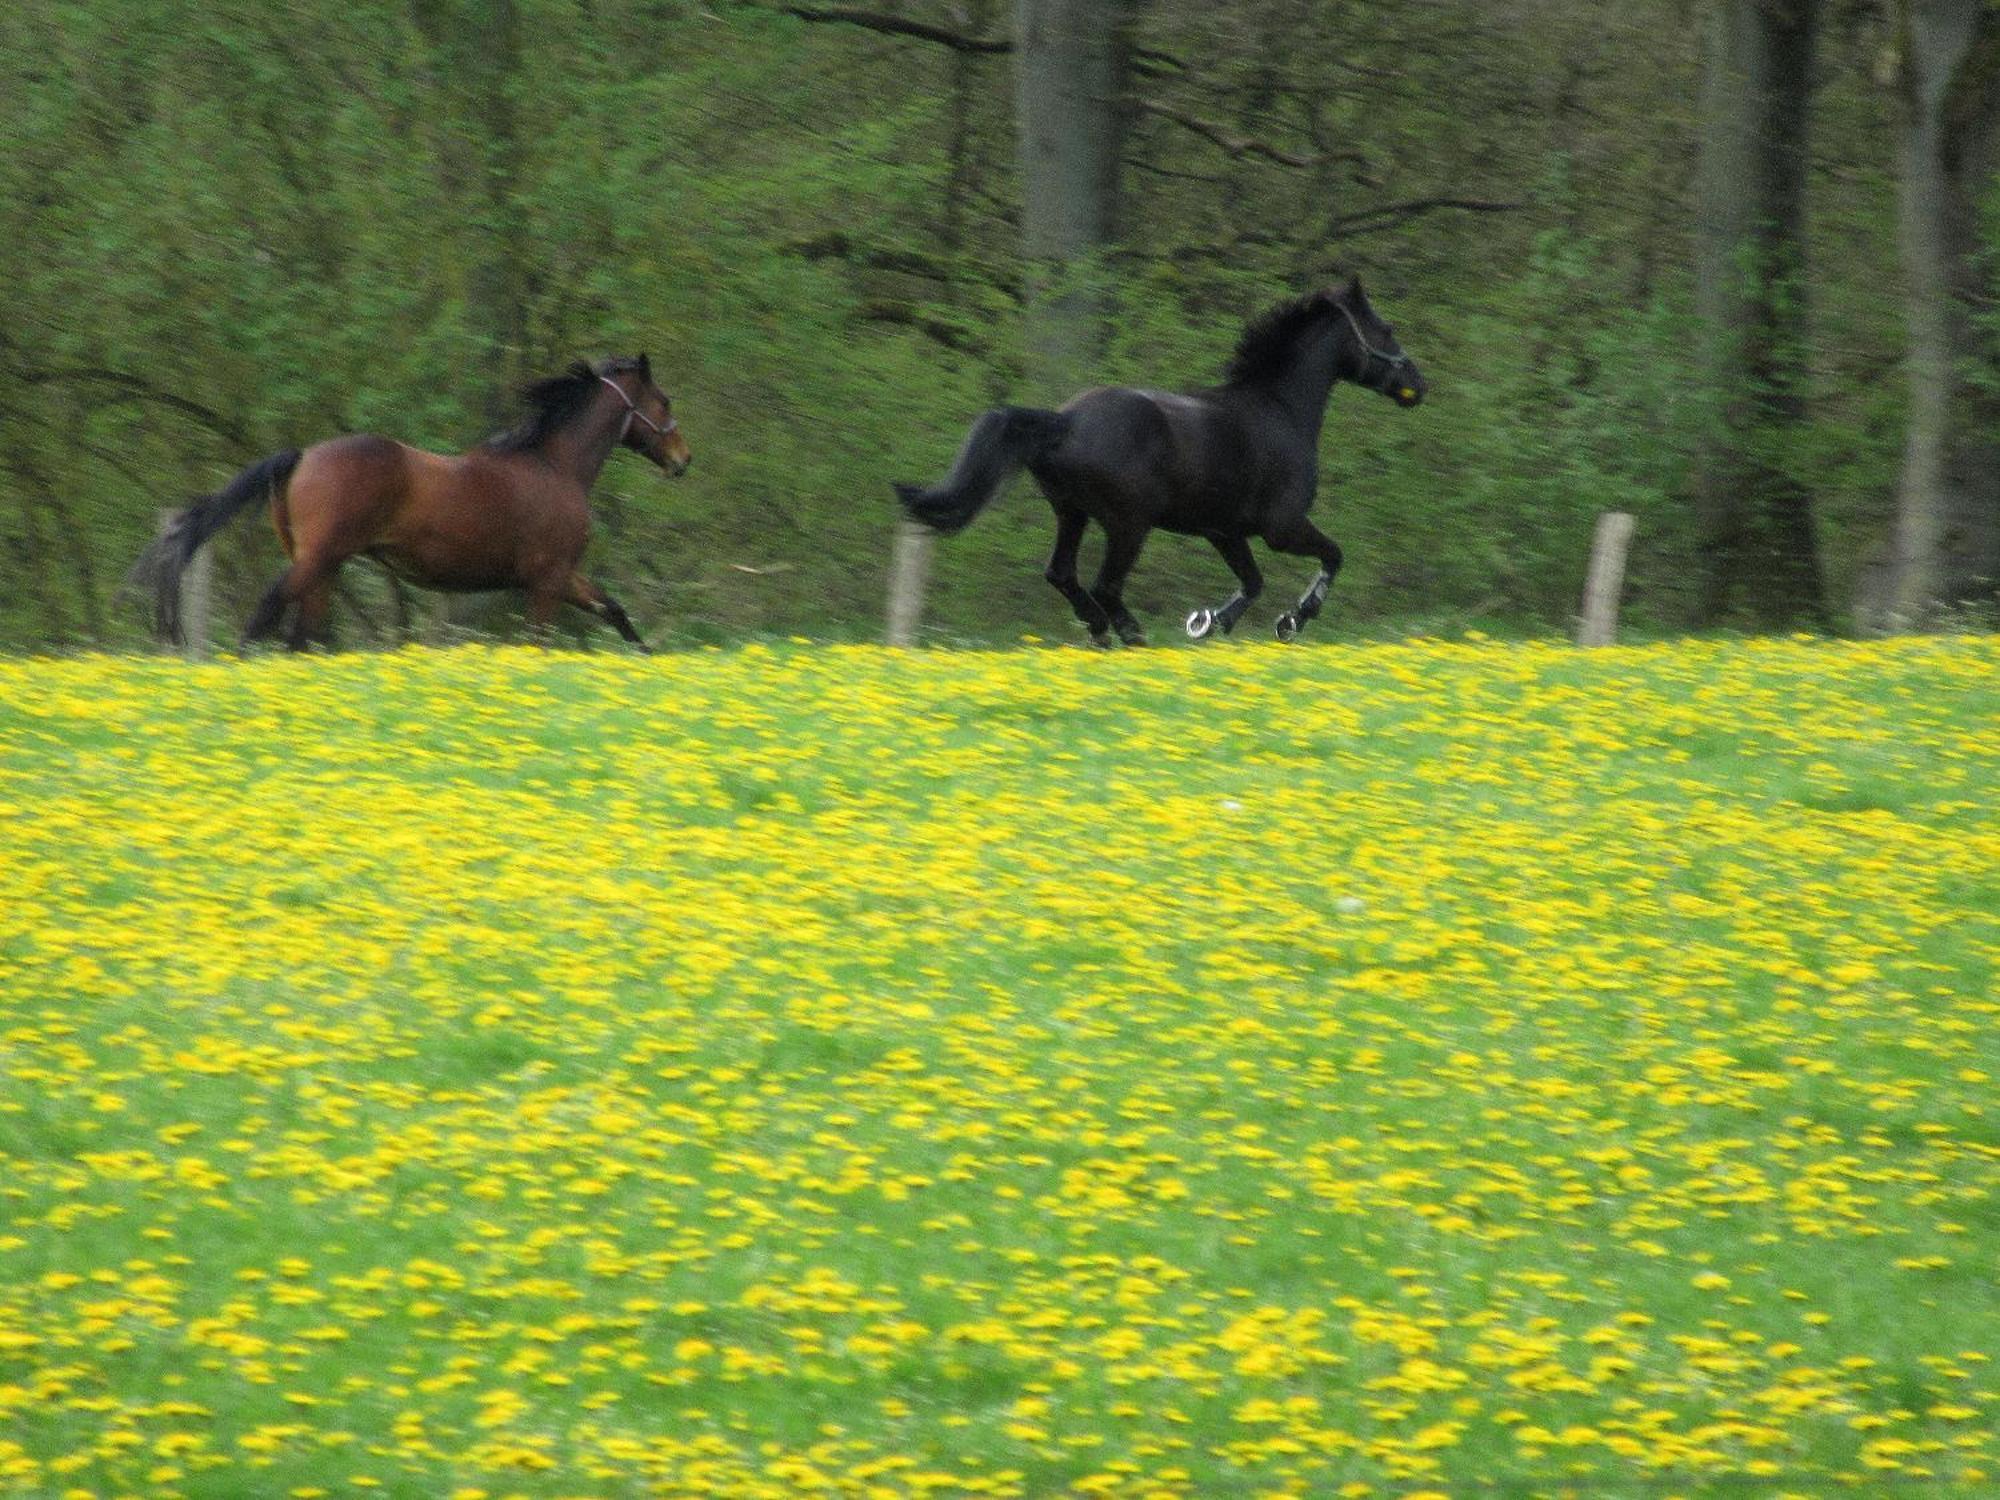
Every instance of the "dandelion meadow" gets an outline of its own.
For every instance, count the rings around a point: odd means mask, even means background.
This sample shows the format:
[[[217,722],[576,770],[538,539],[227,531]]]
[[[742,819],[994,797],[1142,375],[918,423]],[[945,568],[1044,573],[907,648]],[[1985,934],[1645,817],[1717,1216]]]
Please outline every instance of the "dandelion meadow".
[[[2000,953],[2000,640],[1683,644],[1592,652],[1474,642],[1349,648],[895,654],[868,648],[752,647],[645,660],[489,648],[209,665],[113,658],[0,665],[0,1492],[39,1495],[1355,1496],[1991,1493],[1997,1480],[1995,962]]]

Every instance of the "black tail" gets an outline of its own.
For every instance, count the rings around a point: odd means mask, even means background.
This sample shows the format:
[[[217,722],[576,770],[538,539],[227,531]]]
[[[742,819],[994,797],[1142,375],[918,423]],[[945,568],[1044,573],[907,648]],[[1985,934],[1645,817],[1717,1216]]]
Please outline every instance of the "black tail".
[[[155,598],[155,629],[162,638],[184,645],[180,608],[181,576],[196,552],[241,511],[282,491],[302,456],[299,449],[285,449],[242,470],[223,489],[176,513],[132,570],[132,581],[153,587]]]
[[[913,518],[937,531],[950,534],[963,528],[996,497],[1004,485],[1023,465],[1033,463],[1054,449],[1068,433],[1072,419],[1067,413],[1024,407],[999,407],[985,413],[975,422],[947,478],[929,489],[898,483],[895,491]]]

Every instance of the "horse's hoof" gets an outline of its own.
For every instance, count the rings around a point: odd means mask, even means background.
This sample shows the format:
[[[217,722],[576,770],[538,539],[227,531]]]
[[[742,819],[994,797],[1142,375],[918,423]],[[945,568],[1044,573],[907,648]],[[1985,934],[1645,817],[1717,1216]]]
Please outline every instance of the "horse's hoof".
[[[1108,630],[1101,632],[1092,632],[1090,639],[1091,646],[1099,650],[1111,650],[1115,644],[1114,638]]]
[[[1302,626],[1302,622],[1296,613],[1288,611],[1278,617],[1275,626],[1276,637],[1281,642],[1288,643],[1296,639]]]
[[[1185,623],[1186,634],[1193,640],[1201,640],[1207,638],[1214,629],[1215,619],[1213,612],[1207,608],[1199,608],[1189,614]]]

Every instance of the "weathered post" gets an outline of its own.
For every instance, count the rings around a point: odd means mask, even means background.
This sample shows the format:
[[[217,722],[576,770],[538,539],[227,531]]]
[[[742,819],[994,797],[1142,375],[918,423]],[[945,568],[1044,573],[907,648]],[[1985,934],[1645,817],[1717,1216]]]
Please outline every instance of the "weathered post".
[[[195,551],[179,581],[179,614],[182,630],[184,657],[190,661],[203,659],[209,654],[213,565],[213,548],[203,547]],[[158,512],[162,534],[179,512],[168,507]]]
[[[463,618],[463,595],[439,592],[434,597],[434,602],[424,634],[424,645],[438,649],[446,648],[458,642],[464,629]]]
[[[1627,552],[1634,528],[1634,516],[1623,512],[1606,512],[1599,515],[1595,530],[1576,642],[1581,647],[1606,646],[1614,642]]]
[[[887,609],[886,644],[906,648],[914,645],[921,618],[923,599],[935,542],[935,533],[929,528],[906,517],[898,520],[893,546]]]

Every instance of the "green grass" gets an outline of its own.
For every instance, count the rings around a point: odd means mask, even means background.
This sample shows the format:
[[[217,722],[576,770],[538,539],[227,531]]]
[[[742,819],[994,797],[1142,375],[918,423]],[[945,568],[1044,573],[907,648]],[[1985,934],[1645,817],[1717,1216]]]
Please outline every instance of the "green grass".
[[[100,658],[0,670],[0,1490],[29,1494],[1326,1494],[1812,1494],[1993,1488],[1997,1135],[1992,1112],[2000,642],[1971,637],[1868,645],[1709,642],[1586,653],[1533,643],[948,654],[783,646],[641,659],[480,650],[205,666]]]

